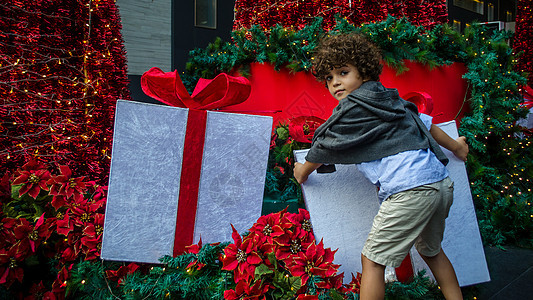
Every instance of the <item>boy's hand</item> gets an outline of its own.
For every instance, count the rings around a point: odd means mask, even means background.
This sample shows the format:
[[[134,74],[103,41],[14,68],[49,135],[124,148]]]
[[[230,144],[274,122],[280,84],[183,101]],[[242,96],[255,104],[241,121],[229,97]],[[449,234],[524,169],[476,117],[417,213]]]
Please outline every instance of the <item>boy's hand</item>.
[[[451,151],[457,157],[463,161],[466,161],[469,150],[468,144],[466,143],[466,139],[463,135],[455,140],[452,138],[440,128],[432,123],[430,130],[429,130],[431,134],[438,144]]]
[[[467,156],[469,152],[469,148],[467,143],[466,142],[466,138],[463,136],[460,137],[456,139],[457,145],[453,152],[455,156],[464,161],[468,160],[467,159]]]
[[[294,176],[298,183],[301,184],[305,182],[308,178],[308,174],[304,174],[304,166],[302,163],[296,162],[293,170]]]
[[[298,183],[301,184],[307,181],[309,174],[313,172],[315,170],[323,164],[318,163],[314,163],[306,161],[305,164],[295,162],[295,165],[293,171],[294,176]]]

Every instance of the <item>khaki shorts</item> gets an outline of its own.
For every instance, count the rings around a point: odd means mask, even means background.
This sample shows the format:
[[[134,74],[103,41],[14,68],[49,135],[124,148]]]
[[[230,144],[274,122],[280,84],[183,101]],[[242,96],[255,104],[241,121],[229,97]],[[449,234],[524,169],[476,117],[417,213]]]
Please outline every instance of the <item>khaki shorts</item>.
[[[378,213],[374,218],[372,228],[362,251],[363,255],[376,263],[393,267],[398,267],[414,244],[421,255],[431,257],[436,255],[440,252],[445,226],[445,220],[448,216],[449,210],[453,202],[453,182],[447,177],[442,181],[418,187],[391,195],[387,200],[382,203]]]

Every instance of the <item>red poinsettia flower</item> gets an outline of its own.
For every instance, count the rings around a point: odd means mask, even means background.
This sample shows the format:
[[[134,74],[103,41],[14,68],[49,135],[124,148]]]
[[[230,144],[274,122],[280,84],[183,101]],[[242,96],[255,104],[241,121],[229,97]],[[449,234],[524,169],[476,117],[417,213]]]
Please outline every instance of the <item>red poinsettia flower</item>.
[[[302,116],[294,118],[290,121],[289,128],[290,136],[294,138],[295,141],[300,142],[307,143],[311,143],[314,133],[319,126],[326,121],[322,119],[314,116]]]
[[[82,246],[81,250],[85,255],[85,260],[92,260],[97,259],[100,255],[101,248],[101,244],[102,240],[101,237],[95,238],[85,236],[81,238],[81,246]]]
[[[53,231],[51,227],[55,220],[50,218],[45,221],[44,212],[33,227],[25,218],[20,218],[17,223],[13,230],[16,239],[19,240],[21,249],[24,251],[28,251],[30,248],[32,253],[35,253],[35,249],[39,246],[42,241],[49,238]]]
[[[226,290],[224,293],[224,299],[231,300],[239,300],[243,299],[252,300],[265,299],[265,294],[270,287],[268,284],[263,284],[260,280],[256,280],[254,284],[250,286],[248,282],[243,281],[239,281],[236,286],[235,290]]]
[[[58,217],[56,224],[57,226],[57,233],[66,236],[68,236],[70,232],[74,230],[74,221],[75,220],[71,219],[70,214],[66,213],[62,217]]]
[[[20,243],[18,242],[11,246],[8,250],[4,249],[0,249],[0,284],[4,284],[8,288],[16,281],[22,282],[24,274],[24,270],[20,265],[28,256],[28,254],[20,249]]]
[[[43,299],[44,294],[45,296],[46,289],[42,281],[42,280],[38,283],[33,283],[29,290],[30,295],[24,298],[24,300],[34,300]]]
[[[91,194],[90,198],[94,201],[99,201],[105,199],[108,187],[106,186],[102,186],[98,184],[94,181],[87,181],[86,184],[87,188],[91,190]]]
[[[202,240],[200,236],[199,242],[197,244],[193,244],[185,247],[185,252],[188,253],[194,254],[198,254],[200,250],[202,247]]]
[[[51,203],[52,207],[57,210],[62,207],[66,205],[67,201],[67,197],[63,195],[54,195],[52,200]]]
[[[52,285],[52,292],[54,296],[58,299],[64,299],[65,291],[68,281],[70,277],[70,269],[71,271],[73,265],[68,266],[70,267],[64,266],[62,267]]]
[[[257,221],[250,229],[249,231],[258,235],[265,236],[268,243],[273,243],[273,239],[281,236],[285,234],[287,230],[291,228],[293,224],[287,220],[284,216],[288,208],[286,208],[281,211],[276,213],[272,213],[268,215],[261,216]]]
[[[42,298],[42,300],[61,300],[65,298],[64,295],[62,295],[56,296],[53,292],[49,291],[48,291],[46,292],[45,292]]]
[[[0,180],[0,203],[6,203],[10,201],[11,197],[11,185],[10,180],[11,174],[7,171]]]
[[[352,279],[350,283],[346,285],[343,285],[340,289],[340,291],[346,294],[350,293],[359,294],[360,290],[361,278],[361,273],[357,272],[357,276],[354,276],[353,272],[352,275]]]
[[[5,285],[5,287],[9,288],[15,281],[19,281],[21,284],[23,279],[24,271],[21,267],[13,267],[7,266],[5,267],[0,267],[0,284]]]
[[[40,193],[41,189],[47,191],[49,190],[47,183],[51,176],[50,172],[47,170],[45,165],[40,162],[36,160],[32,160],[27,163],[20,169],[17,171],[19,175],[15,179],[13,182],[13,185],[17,185],[22,184],[22,185],[19,191],[19,197],[27,193],[27,194],[35,199]]]
[[[54,195],[54,199],[58,196],[62,196],[68,198],[66,199],[73,197],[75,201],[80,201],[83,199],[83,195],[88,189],[84,181],[83,183],[84,177],[72,178],[72,172],[68,166],[59,166],[60,171],[60,175],[55,176],[51,178],[48,182],[49,185],[51,185],[50,192],[51,195]],[[59,208],[54,206],[57,210]]]
[[[312,244],[315,244],[315,241],[312,235],[305,235],[301,233],[302,229],[296,226],[291,230],[287,230],[284,235],[281,236],[276,239],[275,242],[277,246],[276,250],[275,255],[278,260],[289,261],[293,258],[292,257],[299,254],[306,249]],[[303,239],[298,236],[304,237]]]
[[[62,258],[67,261],[74,259],[80,254],[80,251],[86,255],[85,259],[93,259],[99,256],[101,244],[101,234],[103,230],[104,216],[100,211],[104,209],[105,202],[104,198],[96,202],[83,199],[80,201],[76,201],[68,204],[69,208],[62,217],[57,219],[57,232],[66,236],[66,244],[69,246],[63,251]]]
[[[67,262],[71,262],[77,260],[81,249],[80,245],[82,245],[78,242],[70,242],[69,244],[68,242],[68,247],[64,248],[62,254],[61,252],[61,257],[62,261]]]
[[[297,255],[293,257],[293,260],[289,267],[290,272],[294,276],[300,276],[302,281],[302,286],[305,285],[310,275],[315,275],[325,277],[329,277],[336,273],[339,265],[333,264],[334,254],[336,252],[328,248],[325,250],[322,239],[318,244],[312,244],[303,252],[301,252]]]
[[[140,266],[134,263],[129,263],[129,264],[125,266],[121,266],[118,270],[114,271],[115,270],[106,270],[105,272],[109,280],[116,282],[117,282],[117,286],[119,286],[126,275],[131,274],[138,270]]]
[[[103,233],[103,228],[105,219],[105,215],[100,213],[96,213],[92,216],[94,216],[93,222],[86,224],[86,225],[83,229],[83,234],[89,237],[95,238],[101,236]]]
[[[234,244],[229,244],[224,250],[223,265],[222,270],[234,271],[234,278],[236,283],[242,280],[247,281],[254,276],[255,269],[257,265],[261,264],[263,260],[257,252],[257,245],[252,242],[254,242],[253,235],[248,235],[243,240],[235,228],[231,225],[233,230],[232,237],[234,241]]]
[[[314,239],[313,230],[312,223],[311,225],[310,219],[310,215],[308,211],[300,208],[298,214],[288,214],[287,217],[299,230],[298,229],[299,232],[295,235],[299,238],[302,239],[306,239],[310,238]]]
[[[193,254],[197,255],[198,254],[200,250],[202,247],[202,241],[201,237],[199,241],[197,244],[189,245],[191,246],[186,246],[185,251],[187,253]],[[186,269],[189,270],[189,269],[194,267],[198,270],[202,269],[205,265],[205,264],[198,262],[197,256],[196,257],[196,258],[191,261],[187,266]]]
[[[321,289],[337,289],[337,290],[342,288],[343,284],[344,273],[339,273],[341,274],[335,274],[332,276],[328,277],[324,277],[323,280],[316,283],[317,287]]]
[[[7,246],[7,245],[11,245],[16,244],[17,240],[14,235],[13,230],[16,224],[17,219],[11,218],[4,218],[0,220],[0,248],[3,248]]]

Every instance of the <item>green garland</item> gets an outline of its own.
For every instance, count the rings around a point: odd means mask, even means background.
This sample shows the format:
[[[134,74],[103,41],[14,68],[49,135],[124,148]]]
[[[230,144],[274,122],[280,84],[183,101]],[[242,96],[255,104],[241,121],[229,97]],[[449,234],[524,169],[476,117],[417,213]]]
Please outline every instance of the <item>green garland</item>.
[[[398,19],[391,17],[382,22],[355,26],[338,17],[336,26],[328,35],[356,31],[364,35],[377,44],[383,53],[385,63],[401,73],[406,71],[405,60],[419,62],[432,68],[457,62],[465,63],[468,72],[463,76],[468,82],[470,91],[468,101],[471,111],[460,123],[460,134],[466,136],[471,149],[467,165],[481,232],[484,242],[491,245],[517,244],[528,247],[533,247],[533,195],[531,191],[533,170],[531,136],[522,134],[524,129],[514,125],[517,120],[526,116],[527,110],[519,105],[524,100],[519,89],[526,84],[525,76],[514,71],[516,61],[508,44],[512,33],[501,31],[490,31],[485,26],[471,25],[462,36],[445,24],[436,26],[430,30],[410,24],[405,18]],[[221,72],[239,71],[244,76],[248,75],[249,66],[251,62],[270,63],[277,69],[286,68],[294,72],[310,70],[312,52],[320,36],[326,34],[321,28],[321,18],[296,32],[277,25],[266,32],[255,26],[248,30],[233,31],[232,36],[233,42],[222,42],[219,38],[205,49],[192,50],[183,78],[187,88],[192,89],[200,77],[212,78]],[[267,178],[267,193],[282,192],[285,186],[292,188],[290,181],[291,171],[279,174],[270,163]],[[291,158],[290,145],[282,144],[273,148],[278,161],[281,154]],[[292,169],[288,165],[285,170]]]
[[[235,287],[232,272],[222,270],[222,264],[218,259],[228,243],[212,245],[204,245],[197,254],[188,253],[175,257],[166,256],[161,259],[162,265],[142,265],[136,270],[128,274],[120,284],[109,280],[106,272],[117,270],[123,265],[117,262],[85,261],[77,264],[72,268],[67,293],[68,297],[74,299],[223,299],[224,291]],[[188,267],[195,260],[205,265],[202,269]]]
[[[223,299],[224,290],[235,288],[232,272],[221,271],[221,263],[215,259],[222,254],[226,244],[213,245],[206,245],[201,248],[198,255],[207,266],[199,270],[192,270],[186,266],[197,257],[189,253],[174,258],[165,256],[162,260],[163,265],[158,266],[144,265],[141,269],[126,276],[121,284],[109,281],[106,276],[106,271],[118,269],[122,264],[116,262],[86,261],[77,264],[72,268],[67,296],[72,299]],[[386,299],[444,299],[442,294],[437,284],[426,276],[424,271],[419,271],[409,283],[403,283],[394,281],[386,283]],[[476,299],[477,289],[473,287],[463,288],[464,299]],[[358,299],[358,294],[351,294],[344,298],[338,294],[330,295],[323,299]],[[280,287],[280,291],[288,289]]]
[[[526,116],[527,110],[519,105],[524,100],[519,89],[526,84],[526,77],[512,70],[516,62],[508,43],[512,35],[507,32],[496,32],[492,33],[483,27],[472,27],[465,32],[465,40],[469,42],[466,50],[468,58],[468,71],[463,77],[467,79],[471,87],[470,105],[472,112],[461,120],[460,134],[466,136],[471,147],[472,153],[467,164],[473,194],[477,210],[481,233],[486,243],[498,245],[510,243],[528,247],[533,247],[533,211],[531,204],[533,198],[531,178],[533,178],[533,149],[531,145],[531,136],[523,133],[525,129],[515,125],[517,120]]]
[[[291,30],[278,25],[265,32],[257,25],[248,30],[244,29],[231,32],[232,42],[223,42],[219,37],[204,49],[195,49],[188,53],[190,57],[182,78],[185,85],[188,89],[192,90],[199,78],[213,78],[218,74],[224,72],[240,71],[243,76],[248,75],[249,64],[255,62],[272,64],[277,69],[286,68],[292,71],[310,71],[312,53],[318,42],[320,37],[327,33],[321,28],[322,18],[317,18],[314,22],[298,31]],[[435,26],[432,30],[428,31],[421,27],[414,26],[404,18],[398,19],[390,16],[387,20],[377,23],[362,24],[359,28],[349,23],[346,19],[338,18],[335,28],[327,34],[347,33],[355,31],[361,33],[377,44],[383,53],[385,62],[390,66],[396,68],[399,73],[409,70],[405,67],[404,60],[413,60],[427,65],[431,68],[459,61],[463,62],[467,60],[465,40],[455,31],[445,24]]]

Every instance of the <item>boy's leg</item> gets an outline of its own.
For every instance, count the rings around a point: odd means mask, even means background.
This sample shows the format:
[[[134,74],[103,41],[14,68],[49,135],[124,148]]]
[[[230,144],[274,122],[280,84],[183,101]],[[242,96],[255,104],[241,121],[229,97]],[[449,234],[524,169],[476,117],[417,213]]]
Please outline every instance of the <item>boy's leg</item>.
[[[429,267],[438,283],[440,287],[443,294],[447,300],[459,299],[463,299],[461,290],[453,267],[451,263],[442,249],[437,255],[431,257],[425,256],[421,254],[421,256],[426,263]],[[362,283],[361,286],[362,289]]]
[[[360,289],[360,300],[377,299],[384,299],[385,291],[384,274],[385,266],[374,262],[369,259],[362,254],[361,253],[362,269],[362,273]]]

